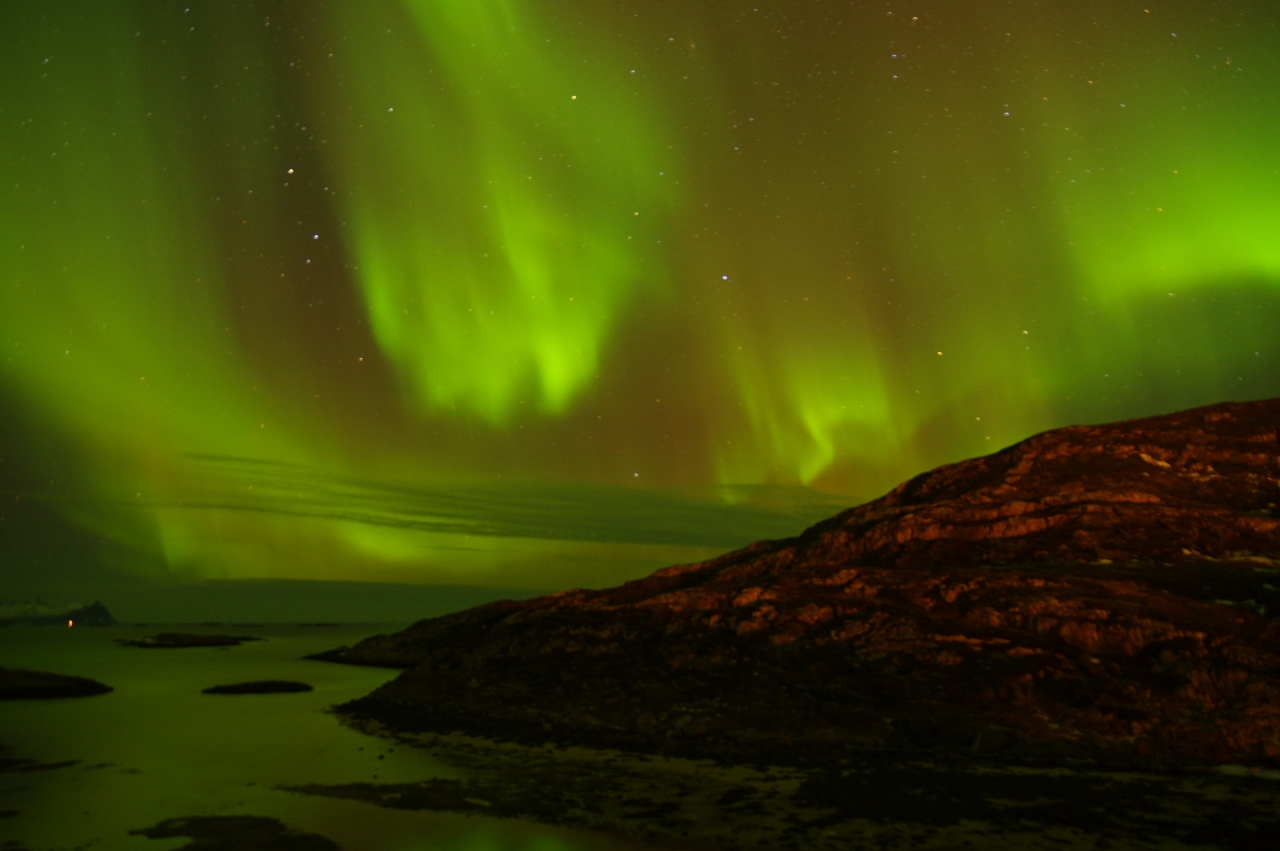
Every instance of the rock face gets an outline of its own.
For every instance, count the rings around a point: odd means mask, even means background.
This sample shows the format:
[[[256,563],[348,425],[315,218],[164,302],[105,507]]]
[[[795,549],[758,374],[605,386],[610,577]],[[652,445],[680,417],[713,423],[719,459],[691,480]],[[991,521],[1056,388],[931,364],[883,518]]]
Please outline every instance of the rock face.
[[[1049,431],[990,456],[952,464],[914,478],[883,497],[820,523],[793,539],[762,542],[704,563],[673,567],[619,587],[486,605],[323,654],[327,660],[407,668],[401,676],[341,710],[401,730],[454,731],[532,741],[554,740],[742,759],[822,759],[859,749],[919,749],[1003,758],[1078,761],[1136,767],[1233,763],[1280,765],[1280,622],[1266,616],[1280,605],[1280,448],[1280,400],[1218,405],[1156,418]]]
[[[0,668],[0,699],[39,699],[89,696],[112,692],[112,687],[87,678],[20,669]]]

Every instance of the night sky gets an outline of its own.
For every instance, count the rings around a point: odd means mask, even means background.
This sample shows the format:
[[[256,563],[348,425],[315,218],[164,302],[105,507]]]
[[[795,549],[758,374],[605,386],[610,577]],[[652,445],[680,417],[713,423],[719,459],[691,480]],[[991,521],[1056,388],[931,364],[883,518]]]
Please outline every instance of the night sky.
[[[785,0],[369,0],[118,2],[0,4],[0,559],[8,576],[113,573],[152,577],[347,579],[544,587],[603,585],[799,528],[936,465],[989,452],[1046,428],[1159,413],[1216,401],[1280,396],[1280,11],[1273,0]]]

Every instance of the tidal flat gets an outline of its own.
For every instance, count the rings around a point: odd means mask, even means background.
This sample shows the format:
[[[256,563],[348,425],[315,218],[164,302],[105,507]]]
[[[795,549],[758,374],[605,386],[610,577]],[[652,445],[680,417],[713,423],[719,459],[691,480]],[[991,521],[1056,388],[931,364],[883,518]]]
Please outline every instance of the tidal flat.
[[[738,765],[546,744],[542,748],[456,736],[398,735],[329,711],[394,677],[394,670],[304,660],[303,656],[398,627],[397,625],[252,626],[262,640],[233,647],[193,647],[157,654],[117,643],[156,632],[155,627],[29,628],[0,630],[0,653],[13,666],[91,677],[115,687],[111,693],[82,699],[0,701],[0,847],[9,851],[62,851],[72,849],[346,849],[350,851],[604,851],[608,849],[891,849],[1271,849],[1280,833],[1280,782],[1256,772],[1141,774],[867,753],[821,766]],[[209,696],[200,691],[218,683],[273,679],[312,683],[311,692]]]

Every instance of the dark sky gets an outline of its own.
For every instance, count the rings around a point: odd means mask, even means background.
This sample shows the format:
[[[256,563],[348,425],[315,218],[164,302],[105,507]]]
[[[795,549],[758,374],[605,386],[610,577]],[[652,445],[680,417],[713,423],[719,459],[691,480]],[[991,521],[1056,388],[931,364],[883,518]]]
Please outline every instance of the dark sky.
[[[934,465],[988,452],[1046,428],[1280,394],[1280,9],[1262,0],[890,2],[671,0],[205,2],[15,3],[0,5],[0,541],[9,574],[114,571],[154,577],[334,579],[551,587],[604,584],[799,528]]]

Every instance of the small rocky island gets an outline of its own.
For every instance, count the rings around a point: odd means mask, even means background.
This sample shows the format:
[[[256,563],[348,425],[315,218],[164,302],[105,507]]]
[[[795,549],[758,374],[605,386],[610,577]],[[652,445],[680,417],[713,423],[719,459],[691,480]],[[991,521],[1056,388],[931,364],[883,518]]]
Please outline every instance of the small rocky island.
[[[117,643],[129,646],[144,648],[161,648],[165,649],[199,647],[223,647],[236,646],[248,641],[264,640],[258,637],[176,632],[167,632],[136,639],[117,639]]]
[[[229,816],[198,816],[168,819],[149,828],[131,830],[129,834],[155,839],[189,838],[193,841],[178,847],[192,851],[339,851],[339,845],[322,836],[294,830],[275,819],[259,816],[233,815]]]
[[[338,710],[354,722],[407,733],[457,733],[535,744],[549,742],[760,763],[829,763],[851,754],[882,753],[1151,770],[1212,765],[1280,766],[1280,460],[1280,399],[1249,403],[1226,403],[1155,418],[1048,431],[992,455],[940,467],[786,540],[764,541],[706,562],[668,568],[613,589],[569,591],[528,601],[492,603],[319,655],[330,661],[405,668],[398,678]]]
[[[203,689],[202,694],[229,694],[233,695],[248,694],[296,693],[313,691],[313,687],[309,684],[300,682],[277,680],[264,680],[225,685],[219,685]]]
[[[21,669],[0,668],[0,700],[64,698],[98,695],[113,691],[112,687],[87,678]]]

